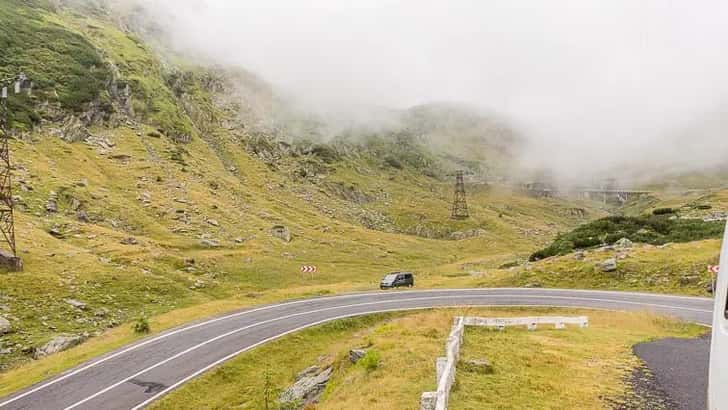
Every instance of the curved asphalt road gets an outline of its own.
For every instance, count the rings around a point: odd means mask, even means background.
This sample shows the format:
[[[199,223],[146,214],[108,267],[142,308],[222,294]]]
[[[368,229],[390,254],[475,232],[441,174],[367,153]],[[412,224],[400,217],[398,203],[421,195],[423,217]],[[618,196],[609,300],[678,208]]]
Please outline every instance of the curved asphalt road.
[[[143,340],[88,362],[61,375],[10,396],[0,399],[0,409],[135,409],[140,408],[207,370],[249,349],[286,334],[314,325],[340,318],[378,312],[436,307],[511,305],[581,307],[620,310],[648,310],[707,325],[711,323],[712,299],[622,292],[544,289],[504,289],[476,289],[409,291],[396,291],[346,295],[302,300],[264,306],[185,326]]]

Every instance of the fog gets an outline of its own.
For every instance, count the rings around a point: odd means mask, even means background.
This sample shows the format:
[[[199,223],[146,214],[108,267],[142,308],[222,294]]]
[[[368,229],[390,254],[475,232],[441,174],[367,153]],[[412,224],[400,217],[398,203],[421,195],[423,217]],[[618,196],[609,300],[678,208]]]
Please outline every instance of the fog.
[[[626,178],[650,171],[664,172],[698,170],[720,164],[728,155],[727,127],[728,57],[724,44],[728,36],[728,1],[576,0],[572,1],[456,0],[446,1],[396,0],[286,0],[147,0],[140,3],[153,13],[175,47],[218,63],[243,67],[261,76],[283,93],[292,95],[313,111],[327,111],[354,117],[364,107],[404,108],[434,101],[462,102],[508,119],[530,141],[518,164],[528,168],[549,167],[559,177],[610,172]]]

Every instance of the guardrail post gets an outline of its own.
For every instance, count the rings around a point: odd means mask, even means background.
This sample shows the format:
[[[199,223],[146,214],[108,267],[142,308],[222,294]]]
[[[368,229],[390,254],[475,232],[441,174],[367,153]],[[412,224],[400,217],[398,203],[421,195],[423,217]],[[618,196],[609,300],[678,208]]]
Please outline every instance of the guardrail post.
[[[435,410],[437,402],[437,392],[423,392],[421,396],[420,405],[420,410]]]

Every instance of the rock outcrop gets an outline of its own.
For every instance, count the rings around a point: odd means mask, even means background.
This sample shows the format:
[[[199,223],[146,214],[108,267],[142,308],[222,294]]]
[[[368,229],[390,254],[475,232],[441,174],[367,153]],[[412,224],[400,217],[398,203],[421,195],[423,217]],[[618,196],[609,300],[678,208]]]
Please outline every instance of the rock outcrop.
[[[312,366],[300,373],[296,382],[282,393],[279,397],[279,402],[296,406],[296,408],[303,408],[318,401],[326,386],[331,377],[332,371],[331,366],[316,374],[311,374],[318,370],[318,366]]]
[[[81,336],[75,335],[60,335],[53,338],[43,346],[37,349],[34,354],[34,358],[38,359],[58,352],[66,350],[79,344],[85,339]]]

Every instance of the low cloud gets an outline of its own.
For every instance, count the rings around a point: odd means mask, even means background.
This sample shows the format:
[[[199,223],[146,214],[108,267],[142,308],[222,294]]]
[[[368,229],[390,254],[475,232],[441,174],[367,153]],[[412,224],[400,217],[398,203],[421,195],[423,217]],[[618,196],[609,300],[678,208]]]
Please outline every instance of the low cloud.
[[[495,1],[455,0],[448,2],[377,0],[358,1],[318,0],[259,0],[237,1],[213,0],[150,0],[136,3],[151,12],[173,46],[215,62],[250,69],[313,111],[370,119],[368,107],[404,108],[433,101],[461,102],[504,117],[530,141],[518,164],[527,169],[549,168],[558,178],[603,174],[632,177],[646,171],[697,171],[723,164],[728,153],[727,123],[728,57],[723,43],[728,36],[728,3],[720,1],[621,0]]]

